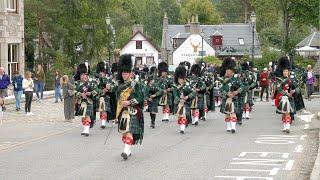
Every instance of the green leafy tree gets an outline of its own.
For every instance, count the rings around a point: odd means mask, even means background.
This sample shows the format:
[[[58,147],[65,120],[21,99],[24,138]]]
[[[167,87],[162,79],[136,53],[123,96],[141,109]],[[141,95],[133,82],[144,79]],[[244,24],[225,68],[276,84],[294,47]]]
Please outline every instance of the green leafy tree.
[[[199,16],[199,20],[201,24],[219,24],[223,22],[223,20],[217,10],[215,5],[209,0],[184,0],[182,3],[181,13],[181,17],[184,22],[186,22],[186,20],[190,19],[191,16],[196,14]]]

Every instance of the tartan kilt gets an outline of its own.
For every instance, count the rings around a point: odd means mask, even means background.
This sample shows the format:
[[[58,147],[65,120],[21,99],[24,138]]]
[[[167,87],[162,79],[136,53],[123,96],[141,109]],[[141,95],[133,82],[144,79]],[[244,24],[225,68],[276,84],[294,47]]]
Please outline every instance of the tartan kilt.
[[[244,96],[243,99],[245,104],[246,103],[247,103],[251,106],[253,106],[254,105],[253,100],[253,91],[252,90],[248,90]],[[245,99],[246,98],[248,99]]]
[[[213,96],[218,97],[222,96],[220,94],[220,89],[218,88],[213,88]]]
[[[89,117],[93,116],[94,108],[93,109],[93,104],[88,104],[87,102],[87,108],[85,114],[87,116],[91,116]],[[83,112],[81,109],[81,108],[78,109],[78,113],[81,117],[82,116]]]
[[[104,98],[105,104],[105,109],[106,107],[105,112],[111,113],[109,112],[111,112],[111,108],[110,97],[109,96],[105,96]]]
[[[295,114],[296,114],[296,108],[294,100],[295,99],[291,97],[290,99],[289,97],[290,106],[292,107],[292,111],[289,112]],[[282,107],[281,99],[277,107],[276,112],[276,113],[280,114],[284,114],[282,112],[281,105]]]
[[[240,100],[242,99],[238,97],[238,99],[233,99],[234,105],[234,110],[236,114],[238,114],[242,112],[242,109],[243,105]],[[224,98],[223,97],[222,102],[220,108],[220,112],[226,114],[225,111],[226,100],[228,99]]]
[[[153,101],[149,101],[148,99],[148,110],[146,111],[150,112],[154,112],[157,113],[158,111],[158,98],[154,98],[154,99],[151,100]]]
[[[167,95],[167,106],[168,104],[171,108],[173,104],[173,97],[172,92],[168,92]],[[158,106],[162,106],[164,105],[160,105]],[[160,100],[161,97],[159,97]],[[158,101],[159,104],[159,99]]]
[[[200,94],[196,95],[198,96],[197,104],[197,108],[200,110],[202,110],[206,107],[205,106],[204,102],[205,104],[204,99],[204,94]]]
[[[138,119],[136,115],[130,115],[130,121],[129,130],[131,134],[139,134],[143,133],[143,131],[141,127]]]
[[[296,110],[297,111],[301,111],[299,110],[305,109],[305,106],[303,98],[301,93],[298,93],[294,95],[294,102]]]

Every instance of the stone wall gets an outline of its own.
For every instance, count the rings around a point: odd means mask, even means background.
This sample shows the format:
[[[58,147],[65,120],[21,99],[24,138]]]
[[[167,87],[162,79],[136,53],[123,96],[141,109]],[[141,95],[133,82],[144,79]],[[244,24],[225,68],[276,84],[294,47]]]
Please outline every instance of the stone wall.
[[[7,67],[8,69],[8,44],[18,44],[18,54],[19,70],[22,75],[24,72],[25,61],[24,56],[25,58],[24,51],[24,0],[18,0],[17,13],[13,12],[8,12],[6,7],[7,7],[6,1],[5,0],[1,0],[0,3],[0,65],[3,66],[6,70],[6,72],[8,72]]]

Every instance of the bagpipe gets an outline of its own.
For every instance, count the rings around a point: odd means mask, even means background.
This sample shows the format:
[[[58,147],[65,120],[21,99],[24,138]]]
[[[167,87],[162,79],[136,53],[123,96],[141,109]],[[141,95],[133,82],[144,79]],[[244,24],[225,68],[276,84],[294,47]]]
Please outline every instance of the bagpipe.
[[[168,94],[166,91],[162,96],[159,101],[159,104],[160,106],[164,106],[168,104]],[[167,87],[165,83],[160,84],[163,86],[160,88],[164,90],[170,88],[168,87]]]
[[[129,98],[134,89],[136,82],[134,81],[132,81],[125,84],[121,87],[123,89],[120,94],[119,97],[117,104],[116,114],[116,118],[117,120],[119,119],[119,122],[118,131],[121,133],[125,133],[129,132],[130,128],[130,119],[131,121],[130,115],[134,115],[138,112],[137,111],[134,107],[128,106],[128,107],[124,109],[123,105],[123,101],[127,101]],[[119,116],[121,113],[121,117],[120,120],[119,117]]]

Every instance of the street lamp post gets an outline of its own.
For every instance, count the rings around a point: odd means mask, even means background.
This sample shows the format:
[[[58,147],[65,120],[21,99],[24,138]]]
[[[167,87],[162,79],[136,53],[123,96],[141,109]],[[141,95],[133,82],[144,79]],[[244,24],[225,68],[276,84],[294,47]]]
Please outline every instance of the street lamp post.
[[[256,27],[254,27],[256,20],[256,15],[254,11],[251,13],[250,20],[251,18],[252,32],[252,55],[251,53],[252,57],[252,62],[254,59],[254,28]]]
[[[108,39],[108,43],[107,48],[108,48],[109,66],[111,63],[111,57],[110,42],[110,36],[109,29],[111,21],[111,19],[109,15],[109,13],[105,19],[107,26],[107,31]]]
[[[203,49],[204,35],[204,34],[203,30],[201,33],[202,41],[201,54],[201,60],[203,63],[203,58],[204,54]]]

